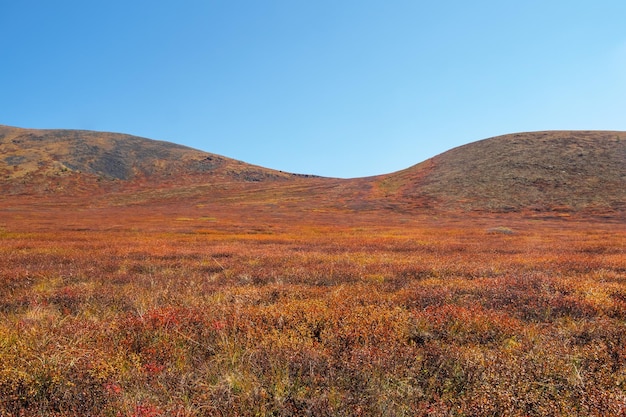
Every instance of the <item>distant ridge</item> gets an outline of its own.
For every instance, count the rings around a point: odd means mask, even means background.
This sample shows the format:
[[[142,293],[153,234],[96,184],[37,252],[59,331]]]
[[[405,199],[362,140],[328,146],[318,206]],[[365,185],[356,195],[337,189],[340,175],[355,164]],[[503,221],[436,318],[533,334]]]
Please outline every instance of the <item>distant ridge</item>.
[[[189,199],[224,204],[264,205],[277,210],[313,211],[326,208],[348,211],[392,211],[406,213],[446,212],[551,213],[559,216],[580,213],[626,220],[626,132],[602,131],[555,131],[518,133],[486,139],[456,148],[401,171],[379,176],[344,180],[286,173],[250,164],[168,142],[158,141],[121,134],[74,130],[39,130],[0,126],[0,189],[5,197],[16,196],[56,197],[62,195],[79,200],[98,194],[101,200],[114,199],[120,204],[131,201],[135,204],[153,203],[164,198],[181,202]]]

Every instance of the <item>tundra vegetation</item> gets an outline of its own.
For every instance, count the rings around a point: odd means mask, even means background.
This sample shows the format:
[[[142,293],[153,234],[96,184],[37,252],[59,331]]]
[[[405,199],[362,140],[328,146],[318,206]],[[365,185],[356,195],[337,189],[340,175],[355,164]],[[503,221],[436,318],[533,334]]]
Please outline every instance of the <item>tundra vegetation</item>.
[[[279,172],[173,144],[109,133],[19,129],[0,126],[0,301],[0,416],[192,417],[213,416],[626,416],[626,132],[541,132],[507,135],[462,146],[397,173],[349,180],[302,176]]]
[[[0,416],[291,416],[626,416],[626,232],[621,221],[566,218],[523,218],[518,215],[427,217],[353,215],[348,221],[322,212],[317,219],[254,218],[244,222],[234,213],[211,213],[209,206],[185,213],[146,209],[131,216],[113,208],[87,211],[50,210],[44,217],[18,210],[6,211],[0,232]]]

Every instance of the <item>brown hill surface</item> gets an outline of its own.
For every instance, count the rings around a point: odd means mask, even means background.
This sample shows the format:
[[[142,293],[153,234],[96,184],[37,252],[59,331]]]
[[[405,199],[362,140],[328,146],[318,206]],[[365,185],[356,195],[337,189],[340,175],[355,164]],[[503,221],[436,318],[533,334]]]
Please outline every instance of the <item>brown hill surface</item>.
[[[94,192],[94,187],[101,189],[117,189],[140,184],[154,188],[158,188],[171,183],[180,184],[190,182],[206,181],[214,183],[233,182],[255,182],[291,179],[294,175],[251,165],[228,158],[168,142],[153,140],[121,134],[75,130],[38,130],[0,126],[0,186],[5,193],[39,193],[43,192],[72,193],[79,191]]]
[[[94,205],[132,206],[161,203],[194,206],[211,205],[225,211],[234,206],[253,218],[259,210],[276,216],[299,213],[325,213],[331,216],[348,212],[397,212],[403,215],[449,212],[507,212],[536,213],[563,216],[578,213],[623,219],[626,211],[626,132],[566,131],[519,133],[487,139],[456,148],[402,171],[374,177],[343,180],[284,173],[171,143],[112,133],[69,130],[35,130],[0,126],[0,189],[4,196],[43,199]]]
[[[611,215],[623,215],[626,208],[626,132],[594,131],[549,131],[506,135],[475,142],[451,150],[405,170],[376,178],[375,183],[378,190],[388,198],[412,205],[469,211],[491,211],[502,212],[530,210],[540,212],[586,212]]]

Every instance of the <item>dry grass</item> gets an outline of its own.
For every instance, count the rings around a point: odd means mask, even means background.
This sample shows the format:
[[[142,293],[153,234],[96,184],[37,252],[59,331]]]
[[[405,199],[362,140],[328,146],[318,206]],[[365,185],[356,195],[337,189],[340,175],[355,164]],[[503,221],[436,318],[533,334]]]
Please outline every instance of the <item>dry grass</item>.
[[[379,226],[381,218],[353,217],[351,224],[339,225],[317,219],[297,224],[260,216],[248,222],[238,222],[219,212],[208,222],[195,211],[165,213],[163,208],[158,212],[116,209],[85,211],[76,220],[49,209],[47,219],[9,212],[0,236],[0,415],[49,416],[200,416],[285,415],[420,416],[601,416],[626,414],[626,266],[624,230],[609,225],[568,222],[525,221],[513,218],[448,220],[386,218],[388,226]],[[501,224],[510,225],[515,234],[485,232]]]

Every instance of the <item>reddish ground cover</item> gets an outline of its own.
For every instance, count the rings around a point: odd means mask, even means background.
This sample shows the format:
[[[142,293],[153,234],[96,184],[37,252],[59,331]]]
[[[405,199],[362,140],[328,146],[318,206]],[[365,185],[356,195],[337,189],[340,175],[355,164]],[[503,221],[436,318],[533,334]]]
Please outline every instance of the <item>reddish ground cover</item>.
[[[623,223],[578,219],[535,219],[512,215],[496,217],[415,217],[388,213],[354,214],[332,212],[277,214],[271,208],[249,212],[198,205],[184,210],[178,206],[81,208],[26,206],[4,210],[0,228],[0,415],[31,416],[243,416],[331,415],[374,416],[593,416],[626,415],[626,233]]]

